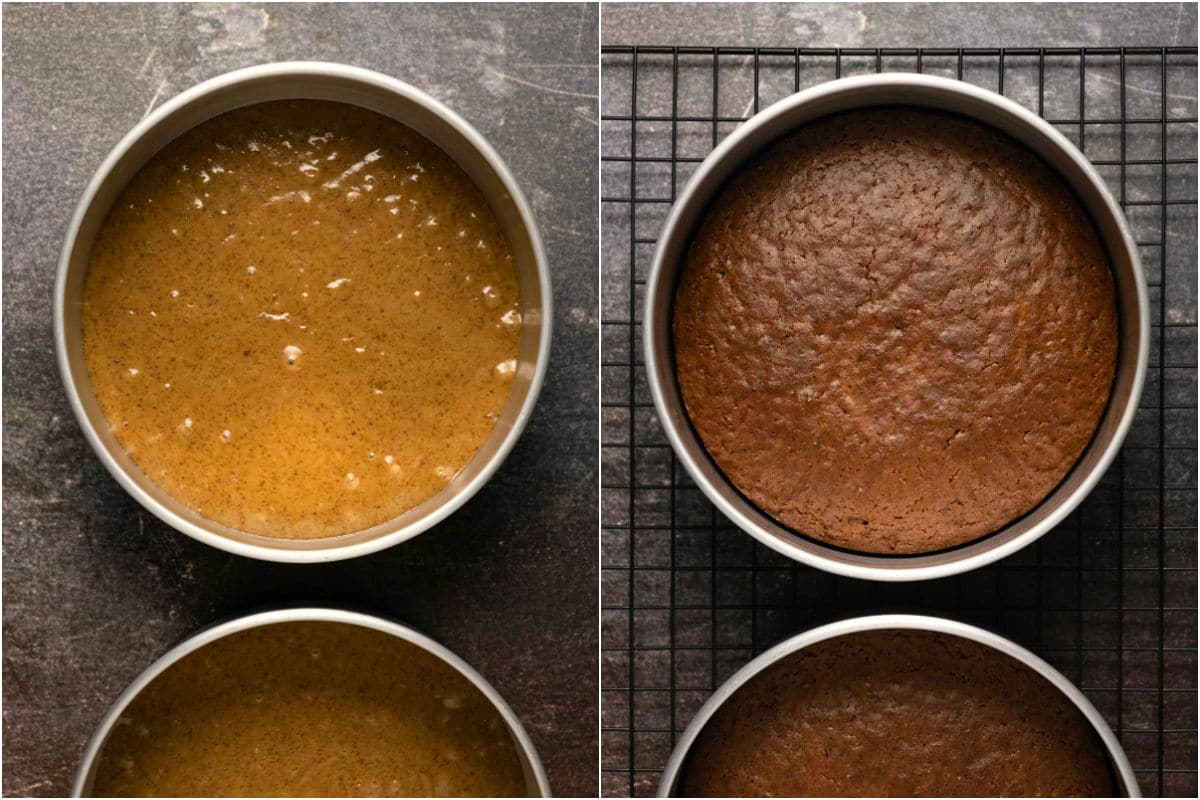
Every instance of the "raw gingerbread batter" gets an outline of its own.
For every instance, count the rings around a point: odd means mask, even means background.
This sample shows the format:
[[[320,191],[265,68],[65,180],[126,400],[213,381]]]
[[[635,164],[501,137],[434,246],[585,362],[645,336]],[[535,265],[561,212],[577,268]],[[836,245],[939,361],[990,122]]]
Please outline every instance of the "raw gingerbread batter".
[[[350,105],[308,100],[265,103],[229,112],[200,125],[168,145],[139,172],[116,202],[94,246],[84,293],[83,338],[88,368],[98,401],[122,446],[153,481],[199,514],[235,529],[279,538],[318,538],[354,532],[389,520],[436,494],[464,467],[487,438],[507,397],[516,367],[521,320],[517,279],[508,243],[485,200],[463,171],[435,145],[394,120]]]
[[[265,626],[221,638],[177,662],[146,687],[122,714],[101,752],[92,793],[96,796],[471,796],[524,796],[527,788],[509,728],[489,700],[456,670],[421,648],[384,633],[352,625],[326,622],[291,622]]]

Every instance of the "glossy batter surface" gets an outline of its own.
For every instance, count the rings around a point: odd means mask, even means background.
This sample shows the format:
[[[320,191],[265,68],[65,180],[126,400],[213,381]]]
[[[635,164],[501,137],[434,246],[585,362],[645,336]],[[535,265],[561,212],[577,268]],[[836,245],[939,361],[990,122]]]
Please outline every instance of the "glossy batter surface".
[[[351,625],[323,622],[277,623],[222,638],[185,657],[155,679],[125,710],[102,751],[92,792],[94,796],[524,796],[526,792],[521,766],[508,727],[488,699],[456,670],[420,648],[383,633]]]
[[[1027,149],[980,124],[943,113],[883,108],[837,115],[808,124],[745,167],[716,197],[690,246],[677,291],[673,325],[678,377],[687,412],[707,450],[736,487],[761,509],[798,533],[850,550],[887,554],[924,553],[957,546],[990,534],[1036,507],[1068,474],[1095,433],[1109,397],[1117,352],[1117,314],[1112,274],[1091,222],[1063,182]]]
[[[122,446],[150,478],[168,493],[209,519],[249,533],[284,538],[314,538],[349,533],[386,521],[434,495],[464,467],[489,435],[508,395],[516,366],[521,322],[517,279],[508,243],[480,192],[445,153],[410,129],[371,111],[341,104],[306,100],[267,103],[236,110],[202,124],[168,145],[137,174],[115,204],[94,246],[84,292],[83,340],[88,368],[98,401]]]
[[[815,796],[884,797],[1111,796],[1116,792],[1101,741],[1079,710],[1045,679],[1016,660],[971,640],[923,631],[874,631],[841,636],[798,651],[753,678],[728,699],[704,727],[688,758],[678,792],[682,796]]]

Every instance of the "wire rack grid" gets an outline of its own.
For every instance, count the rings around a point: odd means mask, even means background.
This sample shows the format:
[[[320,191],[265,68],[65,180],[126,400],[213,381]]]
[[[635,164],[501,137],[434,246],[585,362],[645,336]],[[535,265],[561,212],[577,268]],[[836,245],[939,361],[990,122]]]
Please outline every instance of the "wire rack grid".
[[[1197,796],[1197,324],[1196,309],[1197,129],[1195,48],[998,49],[835,49],[695,48],[605,46],[602,50],[602,788],[604,796],[651,795],[676,738],[714,689],[753,656],[797,631],[838,615],[890,608],[919,609],[991,627],[1034,650],[1081,687],[1118,733],[1146,795]],[[801,89],[838,77],[883,71],[913,71],[951,76],[1002,93],[1042,115],[1084,151],[1106,180],[1132,225],[1150,286],[1153,333],[1147,386],[1123,452],[1092,494],[1063,524],[1030,547],[988,568],[947,579],[909,584],[881,584],[836,577],[791,562],[738,531],[710,505],[677,462],[655,416],[641,358],[643,292],[655,241],[677,192],[708,153],[737,125],[770,103]]]

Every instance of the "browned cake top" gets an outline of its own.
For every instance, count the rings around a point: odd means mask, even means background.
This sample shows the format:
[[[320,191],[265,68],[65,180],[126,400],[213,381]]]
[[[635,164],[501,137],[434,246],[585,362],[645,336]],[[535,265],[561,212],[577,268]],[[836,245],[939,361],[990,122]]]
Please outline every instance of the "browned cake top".
[[[1112,796],[1116,790],[1100,740],[1078,709],[1046,680],[1016,660],[971,640],[924,631],[872,631],[830,639],[795,653],[759,674],[728,699],[703,729],[686,764],[678,793],[683,796]]]
[[[1034,508],[1064,478],[1092,437],[1111,391],[1117,345],[1117,323],[1112,275],[1092,224],[1067,188],[1031,152],[986,127],[947,114],[901,108],[846,113],[814,122],[774,146],[739,173],[713,202],[686,255],[673,318],[678,377],[688,414],[715,463],[748,498],[784,525],[820,540],[857,551],[905,554],[935,551],[983,537]]]

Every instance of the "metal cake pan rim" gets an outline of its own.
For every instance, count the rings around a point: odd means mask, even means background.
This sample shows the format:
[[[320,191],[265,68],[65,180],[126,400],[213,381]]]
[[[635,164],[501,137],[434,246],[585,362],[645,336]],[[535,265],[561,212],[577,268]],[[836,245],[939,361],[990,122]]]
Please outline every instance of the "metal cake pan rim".
[[[1048,122],[1010,99],[962,81],[914,73],[887,73],[836,79],[796,93],[762,110],[731,133],[705,158],[673,204],[659,236],[646,286],[643,338],[643,356],[654,407],[674,453],[702,492],[728,519],[763,544],[792,559],[837,575],[869,580],[909,581],[941,578],[985,566],[1026,547],[1057,525],[1091,492],[1115,458],[1132,423],[1145,380],[1150,335],[1148,292],[1138,250],[1126,219],[1093,164]],[[793,128],[831,113],[869,107],[914,105],[910,102],[852,102],[858,97],[883,90],[914,90],[939,100],[922,105],[952,113],[967,113],[950,101],[968,101],[1007,117],[1040,136],[1079,171],[1105,213],[1105,222],[1111,223],[1122,252],[1113,254],[1113,242],[1104,240],[1106,254],[1122,256],[1129,266],[1134,318],[1129,320],[1120,310],[1122,295],[1118,288],[1119,324],[1128,328],[1124,335],[1133,340],[1133,366],[1122,369],[1122,356],[1118,353],[1113,393],[1123,374],[1129,381],[1129,389],[1106,441],[1100,445],[1096,460],[1084,475],[1079,468],[1100,439],[1093,440],[1063,479],[1064,484],[1083,474],[1075,487],[1053,504],[1049,502],[1062,489],[1062,484],[1023,517],[991,534],[953,549],[929,554],[889,555],[849,552],[787,530],[743,497],[713,461],[690,426],[675,379],[673,355],[659,353],[670,348],[669,329],[678,259],[690,238],[696,219],[733,171],[778,138],[777,121],[800,115],[819,104],[845,102],[837,108],[802,118]],[[1043,518],[1004,540],[1004,533],[1040,511]],[[1078,191],[1076,184],[1055,170],[1073,191]],[[1034,146],[1020,139],[1022,145],[1045,157]],[[1103,427],[1111,412],[1107,408],[1099,424]]]
[[[139,504],[176,531],[226,552],[277,563],[320,563],[368,555],[417,536],[445,520],[476,494],[494,475],[520,438],[541,394],[549,361],[553,323],[552,287],[547,259],[536,219],[512,172],[487,140],[470,123],[429,94],[395,78],[367,69],[338,63],[314,61],[289,61],[256,65],[221,74],[197,84],[176,95],[135,124],[108,153],[87,184],[73,212],[57,264],[52,306],[57,365],[72,411],[89,444],[106,469]],[[121,161],[166,121],[192,107],[250,83],[278,78],[288,80],[343,81],[391,96],[397,103],[417,105],[450,128],[479,156],[500,183],[512,203],[527,238],[537,276],[540,328],[528,388],[517,412],[508,423],[499,445],[468,482],[444,489],[424,502],[437,502],[436,506],[399,526],[395,522],[410,511],[364,530],[322,539],[279,539],[237,531],[207,519],[189,520],[155,496],[153,490],[168,495],[145,476],[135,477],[110,451],[86,412],[79,385],[91,383],[85,366],[76,371],[69,348],[66,318],[68,280],[82,224]]]
[[[507,724],[521,758],[541,797],[551,797],[550,787],[540,756],[516,714],[499,693],[479,672],[445,645],[407,625],[375,614],[334,607],[304,606],[279,608],[240,615],[205,627],[190,635],[157,658],[128,685],[108,709],[87,743],[72,783],[71,797],[82,797],[94,775],[100,751],[122,712],[152,681],[184,657],[228,635],[268,625],[291,622],[330,622],[353,625],[380,631],[415,645],[437,657],[468,679],[493,705]]]
[[[773,664],[812,645],[845,635],[874,630],[920,630],[956,636],[980,643],[1017,660],[1047,680],[1073,703],[1091,725],[1104,745],[1116,778],[1122,785],[1127,797],[1142,797],[1135,773],[1120,743],[1105,719],[1078,687],[1042,658],[1008,638],[984,628],[949,618],[925,614],[883,613],[845,618],[795,634],[752,659],[718,687],[692,719],[677,740],[660,779],[656,793],[657,797],[671,797],[689,753],[701,731],[716,712],[735,692]]]

